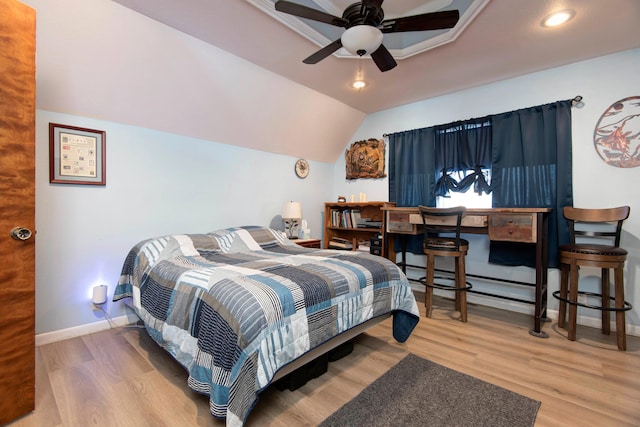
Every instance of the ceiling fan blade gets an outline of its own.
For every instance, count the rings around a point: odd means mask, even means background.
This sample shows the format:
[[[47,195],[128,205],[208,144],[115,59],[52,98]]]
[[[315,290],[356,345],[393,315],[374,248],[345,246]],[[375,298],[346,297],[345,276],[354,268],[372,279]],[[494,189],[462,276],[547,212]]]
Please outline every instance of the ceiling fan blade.
[[[380,28],[382,33],[389,33],[415,31],[421,31],[453,28],[459,20],[459,10],[451,10],[445,11],[429,13],[392,19],[383,21]]]
[[[337,39],[337,40],[326,46],[303,60],[304,64],[315,64],[324,59],[342,47],[341,39]]]
[[[384,45],[380,45],[378,49],[372,53],[371,52],[371,57],[382,73],[383,72],[388,71],[392,69],[397,66],[397,63],[391,54]]]
[[[278,11],[300,17],[340,27],[346,27],[348,25],[348,21],[342,18],[312,8],[287,1],[280,0],[275,2],[275,9]]]

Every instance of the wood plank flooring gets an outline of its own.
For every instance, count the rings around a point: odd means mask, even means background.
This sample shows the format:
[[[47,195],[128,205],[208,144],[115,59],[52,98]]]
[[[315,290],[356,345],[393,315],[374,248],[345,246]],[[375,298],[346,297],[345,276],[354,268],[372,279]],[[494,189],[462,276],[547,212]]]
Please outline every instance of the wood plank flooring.
[[[555,322],[544,324],[543,329],[551,335],[547,340],[534,337],[527,333],[533,323],[530,316],[470,304],[468,324],[461,323],[451,308],[452,301],[438,299],[433,318],[423,317],[407,344],[396,343],[391,336],[391,320],[386,321],[357,338],[353,353],[338,361],[330,363],[328,372],[295,391],[267,389],[249,417],[247,426],[314,426],[334,412],[410,352],[435,362],[541,401],[536,427],[559,426],[640,426],[640,338],[628,336],[628,351],[617,351],[615,335],[606,336],[591,328],[578,326],[578,342],[566,340],[566,331],[558,329]],[[118,328],[38,347],[36,351],[36,411],[12,423],[9,427],[84,426],[224,426],[223,422],[210,417],[207,398],[194,393],[186,386],[186,372],[149,338],[143,328]]]

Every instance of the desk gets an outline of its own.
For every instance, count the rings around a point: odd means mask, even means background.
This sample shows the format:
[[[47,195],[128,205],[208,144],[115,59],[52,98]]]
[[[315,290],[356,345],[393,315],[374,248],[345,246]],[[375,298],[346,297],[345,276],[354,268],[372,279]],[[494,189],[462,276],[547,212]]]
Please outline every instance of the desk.
[[[534,244],[536,249],[536,277],[535,284],[507,280],[491,277],[482,277],[490,280],[507,283],[535,286],[535,301],[519,300],[518,301],[534,304],[534,326],[530,334],[539,337],[547,338],[548,334],[541,330],[542,319],[546,319],[547,302],[548,232],[548,215],[552,210],[548,208],[501,208],[477,209],[469,208],[462,222],[463,233],[478,234],[486,234],[490,240],[526,243]],[[386,223],[385,233],[389,235],[390,239],[385,239],[388,245],[393,245],[393,235],[415,235],[422,234],[422,218],[417,207],[385,207]],[[402,239],[402,268],[406,273],[406,240]],[[493,294],[481,293],[489,296],[512,299],[507,297]],[[385,251],[391,256],[395,251]],[[466,276],[475,277],[471,273]]]

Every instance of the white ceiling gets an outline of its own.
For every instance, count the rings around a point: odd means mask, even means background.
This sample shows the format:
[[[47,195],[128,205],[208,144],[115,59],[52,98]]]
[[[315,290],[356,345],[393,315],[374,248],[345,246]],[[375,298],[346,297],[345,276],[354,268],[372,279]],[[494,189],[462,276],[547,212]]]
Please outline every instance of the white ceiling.
[[[411,56],[402,54],[404,47],[399,50],[390,49],[396,58],[399,66],[382,74],[369,57],[362,61],[362,67],[368,86],[360,91],[352,89],[350,85],[358,70],[358,59],[333,55],[314,65],[303,64],[302,60],[332,40],[323,35],[304,36],[262,10],[271,7],[272,0],[113,0],[118,3],[245,59],[257,65],[338,100],[365,113],[370,113],[451,92],[620,51],[640,47],[640,0],[477,0],[472,2],[467,15],[461,10],[462,17],[449,42]],[[449,0],[414,1],[406,0],[388,0],[382,5],[387,17],[412,14],[421,6],[450,9]],[[576,16],[561,28],[544,28],[539,24],[548,13],[567,8],[575,10]],[[331,14],[337,14],[350,0],[316,0]]]

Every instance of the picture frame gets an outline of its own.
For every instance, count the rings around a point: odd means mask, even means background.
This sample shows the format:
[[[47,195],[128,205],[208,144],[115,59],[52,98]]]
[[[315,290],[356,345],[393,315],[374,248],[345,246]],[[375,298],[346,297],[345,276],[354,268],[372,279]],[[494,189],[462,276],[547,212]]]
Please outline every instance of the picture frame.
[[[363,178],[368,179],[386,178],[385,169],[385,145],[384,141],[373,138],[368,138],[370,139],[354,142],[345,154],[346,172],[346,180]]]
[[[61,184],[72,184],[106,186],[106,132],[104,131],[53,123],[49,123],[50,183]]]

